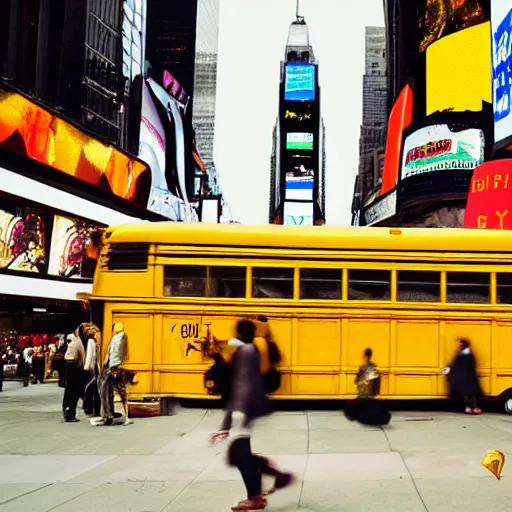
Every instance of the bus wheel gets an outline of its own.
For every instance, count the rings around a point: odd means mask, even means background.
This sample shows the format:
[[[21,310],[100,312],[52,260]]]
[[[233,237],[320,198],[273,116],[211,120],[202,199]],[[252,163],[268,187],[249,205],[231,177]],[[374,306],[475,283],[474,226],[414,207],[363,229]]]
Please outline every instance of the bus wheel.
[[[501,399],[501,403],[503,408],[503,412],[506,414],[512,415],[512,390],[508,390],[502,395]]]

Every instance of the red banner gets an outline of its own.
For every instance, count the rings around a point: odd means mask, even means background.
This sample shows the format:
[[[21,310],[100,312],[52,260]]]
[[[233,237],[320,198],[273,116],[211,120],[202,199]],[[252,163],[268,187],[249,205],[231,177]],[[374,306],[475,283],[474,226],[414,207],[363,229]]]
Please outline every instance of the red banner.
[[[465,215],[464,228],[507,230],[512,230],[512,159],[486,162],[475,169],[471,183]]]

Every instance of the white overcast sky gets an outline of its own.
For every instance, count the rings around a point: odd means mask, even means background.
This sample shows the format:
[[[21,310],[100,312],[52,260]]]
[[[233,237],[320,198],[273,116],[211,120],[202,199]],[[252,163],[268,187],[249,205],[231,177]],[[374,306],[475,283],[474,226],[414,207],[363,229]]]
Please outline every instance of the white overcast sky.
[[[215,149],[215,162],[220,174],[221,186],[236,221],[254,224],[268,223],[270,160],[272,144],[272,130],[277,116],[280,72],[280,62],[283,58],[290,23],[295,19],[295,0],[220,0],[219,54]],[[359,130],[362,114],[362,76],[364,72],[364,26],[384,26],[383,0],[368,0],[353,2],[346,0],[301,0],[301,12],[309,26],[310,40],[319,63],[319,76],[322,93],[322,112],[326,127],[327,177],[326,218],[329,225],[350,225],[354,179],[357,173]]]

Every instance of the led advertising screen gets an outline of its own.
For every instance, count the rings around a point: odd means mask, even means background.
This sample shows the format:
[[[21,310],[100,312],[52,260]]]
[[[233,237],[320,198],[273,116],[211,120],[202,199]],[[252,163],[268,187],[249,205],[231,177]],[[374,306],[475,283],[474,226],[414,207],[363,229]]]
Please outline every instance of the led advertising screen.
[[[512,211],[510,207],[512,203],[512,160],[506,159],[487,162],[479,166],[473,174],[464,219],[464,228],[470,228],[505,230],[512,230]]]
[[[45,240],[46,232],[43,218],[39,215],[35,213],[29,213],[18,216],[6,211],[0,209],[0,269],[39,273],[44,273],[46,268],[46,253]]]
[[[462,112],[469,110],[478,112],[482,110],[482,101],[492,103],[491,56],[490,23],[488,22],[455,33],[441,39],[432,44],[427,50],[426,59],[426,86],[427,104],[426,115],[447,110]]]
[[[286,140],[286,149],[288,150],[313,151],[313,142],[314,138],[312,133],[301,133],[293,132],[291,133],[287,133]]]
[[[285,198],[287,200],[313,201],[314,179],[314,175],[313,170],[308,170],[302,165],[296,170],[287,172],[285,179],[285,191],[286,189]]]
[[[44,164],[96,187],[103,191],[110,192],[121,198],[137,203],[141,192],[143,174],[149,171],[147,164],[130,157],[119,150],[88,135],[74,126],[32,102],[18,93],[0,90],[0,146]],[[146,209],[146,204],[139,204]]]
[[[404,145],[402,168],[402,179],[429,172],[451,170],[473,170],[484,161],[484,136],[482,130],[476,129],[466,129],[462,131],[452,131],[447,124],[429,126],[418,130],[406,138]]]
[[[495,143],[498,144],[512,136],[512,21],[512,6],[509,0],[492,0],[491,5],[492,48],[493,101],[495,134]]]
[[[315,101],[316,77],[316,66],[309,64],[287,64],[285,67],[285,88],[284,97],[285,101],[290,101],[311,102]]]
[[[367,226],[371,226],[390,218],[396,214],[397,210],[397,192],[396,190],[384,197],[367,209],[364,213],[365,221]]]
[[[286,201],[284,204],[284,225],[289,226],[312,226],[314,223],[314,204],[311,202],[292,202]]]
[[[92,238],[98,235],[99,231],[97,226],[92,225],[83,221],[66,217],[55,215],[52,233],[48,273],[52,275],[69,278],[93,278],[90,268],[94,268],[94,263],[88,260],[97,260],[89,257],[88,248],[92,247]]]

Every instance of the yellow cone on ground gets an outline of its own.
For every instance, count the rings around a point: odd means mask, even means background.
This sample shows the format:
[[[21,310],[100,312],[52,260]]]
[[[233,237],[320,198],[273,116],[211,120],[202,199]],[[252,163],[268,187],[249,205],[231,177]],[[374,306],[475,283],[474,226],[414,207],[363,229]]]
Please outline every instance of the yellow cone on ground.
[[[495,450],[487,451],[482,461],[482,465],[486,468],[500,480],[502,470],[504,466],[505,460],[505,456],[502,452]]]

